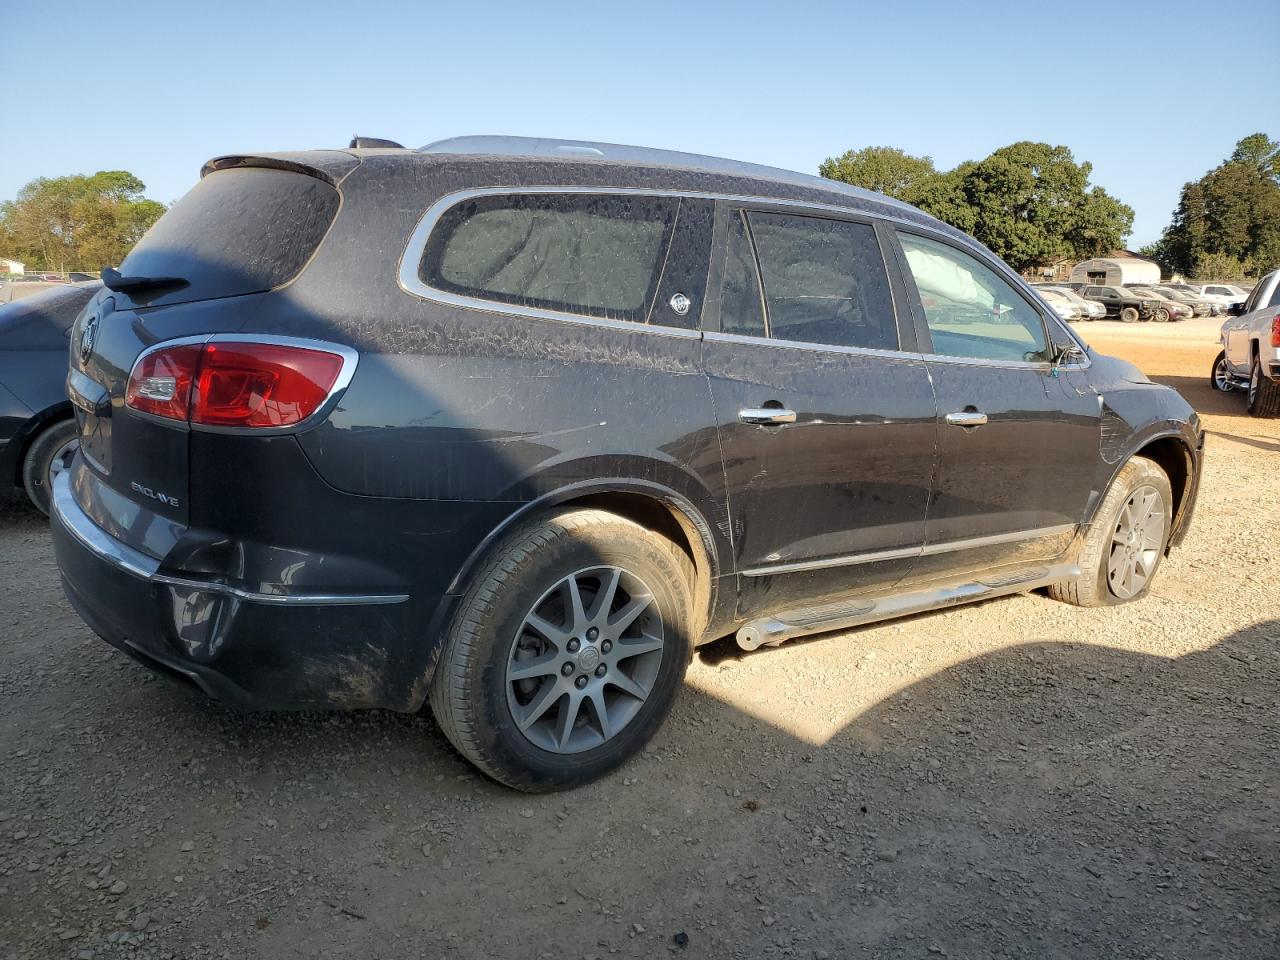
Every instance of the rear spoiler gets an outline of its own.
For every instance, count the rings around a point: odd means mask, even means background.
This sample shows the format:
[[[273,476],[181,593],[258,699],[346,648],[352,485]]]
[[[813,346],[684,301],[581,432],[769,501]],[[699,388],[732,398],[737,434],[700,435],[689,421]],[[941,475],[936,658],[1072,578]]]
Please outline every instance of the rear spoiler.
[[[264,168],[285,170],[310,176],[336,186],[361,163],[360,159],[347,152],[326,150],[292,152],[252,155],[230,155],[218,157],[208,161],[201,169],[201,178],[215,171],[240,168]]]

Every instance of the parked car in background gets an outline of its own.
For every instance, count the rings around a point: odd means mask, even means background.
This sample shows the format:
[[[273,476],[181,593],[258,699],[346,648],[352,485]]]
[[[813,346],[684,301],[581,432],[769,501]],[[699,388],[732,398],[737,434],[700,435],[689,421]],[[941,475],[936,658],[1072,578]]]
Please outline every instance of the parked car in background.
[[[1056,292],[1076,306],[1080,312],[1080,319],[1087,320],[1096,320],[1105,318],[1107,309],[1100,303],[1082,298],[1075,289],[1069,286],[1058,284],[1040,284],[1037,289]]]
[[[67,273],[67,280],[71,282],[92,281],[98,280],[98,278],[92,274],[75,271]]]
[[[61,285],[0,307],[0,489],[27,496],[37,508],[48,514],[52,479],[62,468],[66,455],[77,446],[76,427],[66,389],[68,358],[68,332],[79,312],[102,286],[101,280],[77,284]]]
[[[1247,292],[1238,286],[1227,284],[1210,284],[1198,285],[1192,284],[1192,289],[1205,299],[1222,305],[1224,309],[1238,303],[1243,303],[1248,296]]]
[[[1054,311],[1059,318],[1065,321],[1072,321],[1080,319],[1082,314],[1081,308],[1061,293],[1050,289],[1041,287],[1037,288],[1037,292]]]
[[[1211,315],[1211,305],[1206,301],[1182,290],[1162,284],[1150,286],[1152,290],[1161,295],[1183,304],[1191,309],[1193,317],[1203,317]]]
[[[1244,303],[1231,308],[1232,315],[1220,327],[1220,339],[1223,349],[1215,360],[1210,383],[1218,390],[1243,389],[1247,395],[1247,409],[1251,414],[1269,417],[1280,416],[1280,269],[1266,275],[1256,284]]]
[[[967,235],[901,202],[829,180],[733,161],[609,144],[476,136],[411,150],[382,147],[220,158],[139,242],[74,325],[68,380],[82,445],[54,486],[53,539],[66,593],[77,611],[104,639],[187,687],[243,707],[432,709],[449,741],[485,774],[521,790],[555,790],[600,777],[643,747],[665,718],[697,645],[734,634],[743,648],[1043,586],[1064,602],[1103,607],[1143,597],[1168,549],[1184,537],[1197,493],[1202,432],[1187,401],[1126,363],[1090,351],[1008,266]]]
[[[1163,302],[1162,298],[1143,297],[1121,286],[1095,286],[1087,285],[1081,289],[1080,294],[1083,298],[1095,301],[1103,305],[1107,316],[1117,318],[1126,323],[1151,320]]]
[[[1158,301],[1158,305],[1154,311],[1151,319],[1156,322],[1178,321],[1188,319],[1193,316],[1193,308],[1159,292],[1149,285],[1129,284],[1126,289],[1142,297]]]
[[[1171,283],[1163,285],[1181,292],[1208,306],[1211,316],[1222,316],[1226,314],[1227,306],[1215,299],[1206,298],[1200,291],[1200,286],[1183,283]]]

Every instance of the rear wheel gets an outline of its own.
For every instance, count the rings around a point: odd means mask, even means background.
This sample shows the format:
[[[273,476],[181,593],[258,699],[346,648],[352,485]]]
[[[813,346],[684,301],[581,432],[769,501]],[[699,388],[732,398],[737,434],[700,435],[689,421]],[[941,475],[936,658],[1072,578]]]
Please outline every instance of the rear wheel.
[[[1146,594],[1163,557],[1171,528],[1173,497],[1168,477],[1157,464],[1143,457],[1133,457],[1118,473],[1098,510],[1093,523],[1078,548],[1077,563],[1081,571],[1080,577],[1048,587],[1051,597],[1080,606],[1110,606],[1138,599]]]
[[[1133,307],[1123,307],[1120,312],[1119,317],[1122,322],[1129,323],[1136,322],[1139,318],[1139,311]]]
[[[1233,387],[1233,382],[1226,360],[1225,351],[1220,351],[1213,364],[1210,379],[1210,384],[1213,389],[1224,392],[1230,391]]]
[[[23,461],[22,477],[25,490],[32,503],[43,513],[48,515],[50,509],[53,480],[64,468],[70,455],[79,446],[75,420],[61,420],[47,427],[31,442]]]
[[[1265,375],[1259,357],[1254,355],[1251,366],[1248,393],[1248,412],[1255,416],[1268,418],[1280,416],[1280,385]]]
[[[546,791],[577,786],[604,775],[623,763],[648,741],[667,715],[691,659],[691,562],[673,542],[616,515],[597,510],[577,510],[553,516],[513,534],[478,573],[462,600],[433,677],[429,701],[444,734],[467,759],[495,780],[524,791]]]

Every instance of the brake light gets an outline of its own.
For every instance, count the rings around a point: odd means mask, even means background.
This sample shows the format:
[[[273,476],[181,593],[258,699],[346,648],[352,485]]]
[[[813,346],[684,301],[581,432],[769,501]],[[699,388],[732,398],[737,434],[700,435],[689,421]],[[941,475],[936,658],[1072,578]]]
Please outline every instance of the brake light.
[[[327,399],[343,370],[344,356],[323,349],[271,343],[220,341],[160,348],[141,357],[135,365],[126,392],[126,405],[133,409],[171,419],[212,426],[254,428],[288,426],[303,421],[316,412]]]
[[[1276,348],[1280,348],[1280,312],[1273,319],[1271,326],[1271,345]]]

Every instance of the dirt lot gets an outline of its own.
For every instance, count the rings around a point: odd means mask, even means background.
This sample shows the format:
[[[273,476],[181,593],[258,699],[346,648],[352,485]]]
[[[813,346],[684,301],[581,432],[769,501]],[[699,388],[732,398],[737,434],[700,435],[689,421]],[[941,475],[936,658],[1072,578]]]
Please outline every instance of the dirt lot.
[[[676,712],[649,752],[611,779],[571,794],[532,798],[502,790],[470,771],[423,716],[232,715],[171,688],[92,636],[62,600],[44,522],[25,509],[0,513],[0,957],[290,958],[577,957],[1276,957],[1280,928],[1280,545],[1280,422],[1248,419],[1240,396],[1219,397],[1206,388],[1216,322],[1192,321],[1174,326],[1089,324],[1080,329],[1099,349],[1123,355],[1188,396],[1208,425],[1208,463],[1193,535],[1164,567],[1152,597],[1119,610],[1085,611],[1027,595],[746,655],[718,645],[697,658]]]

